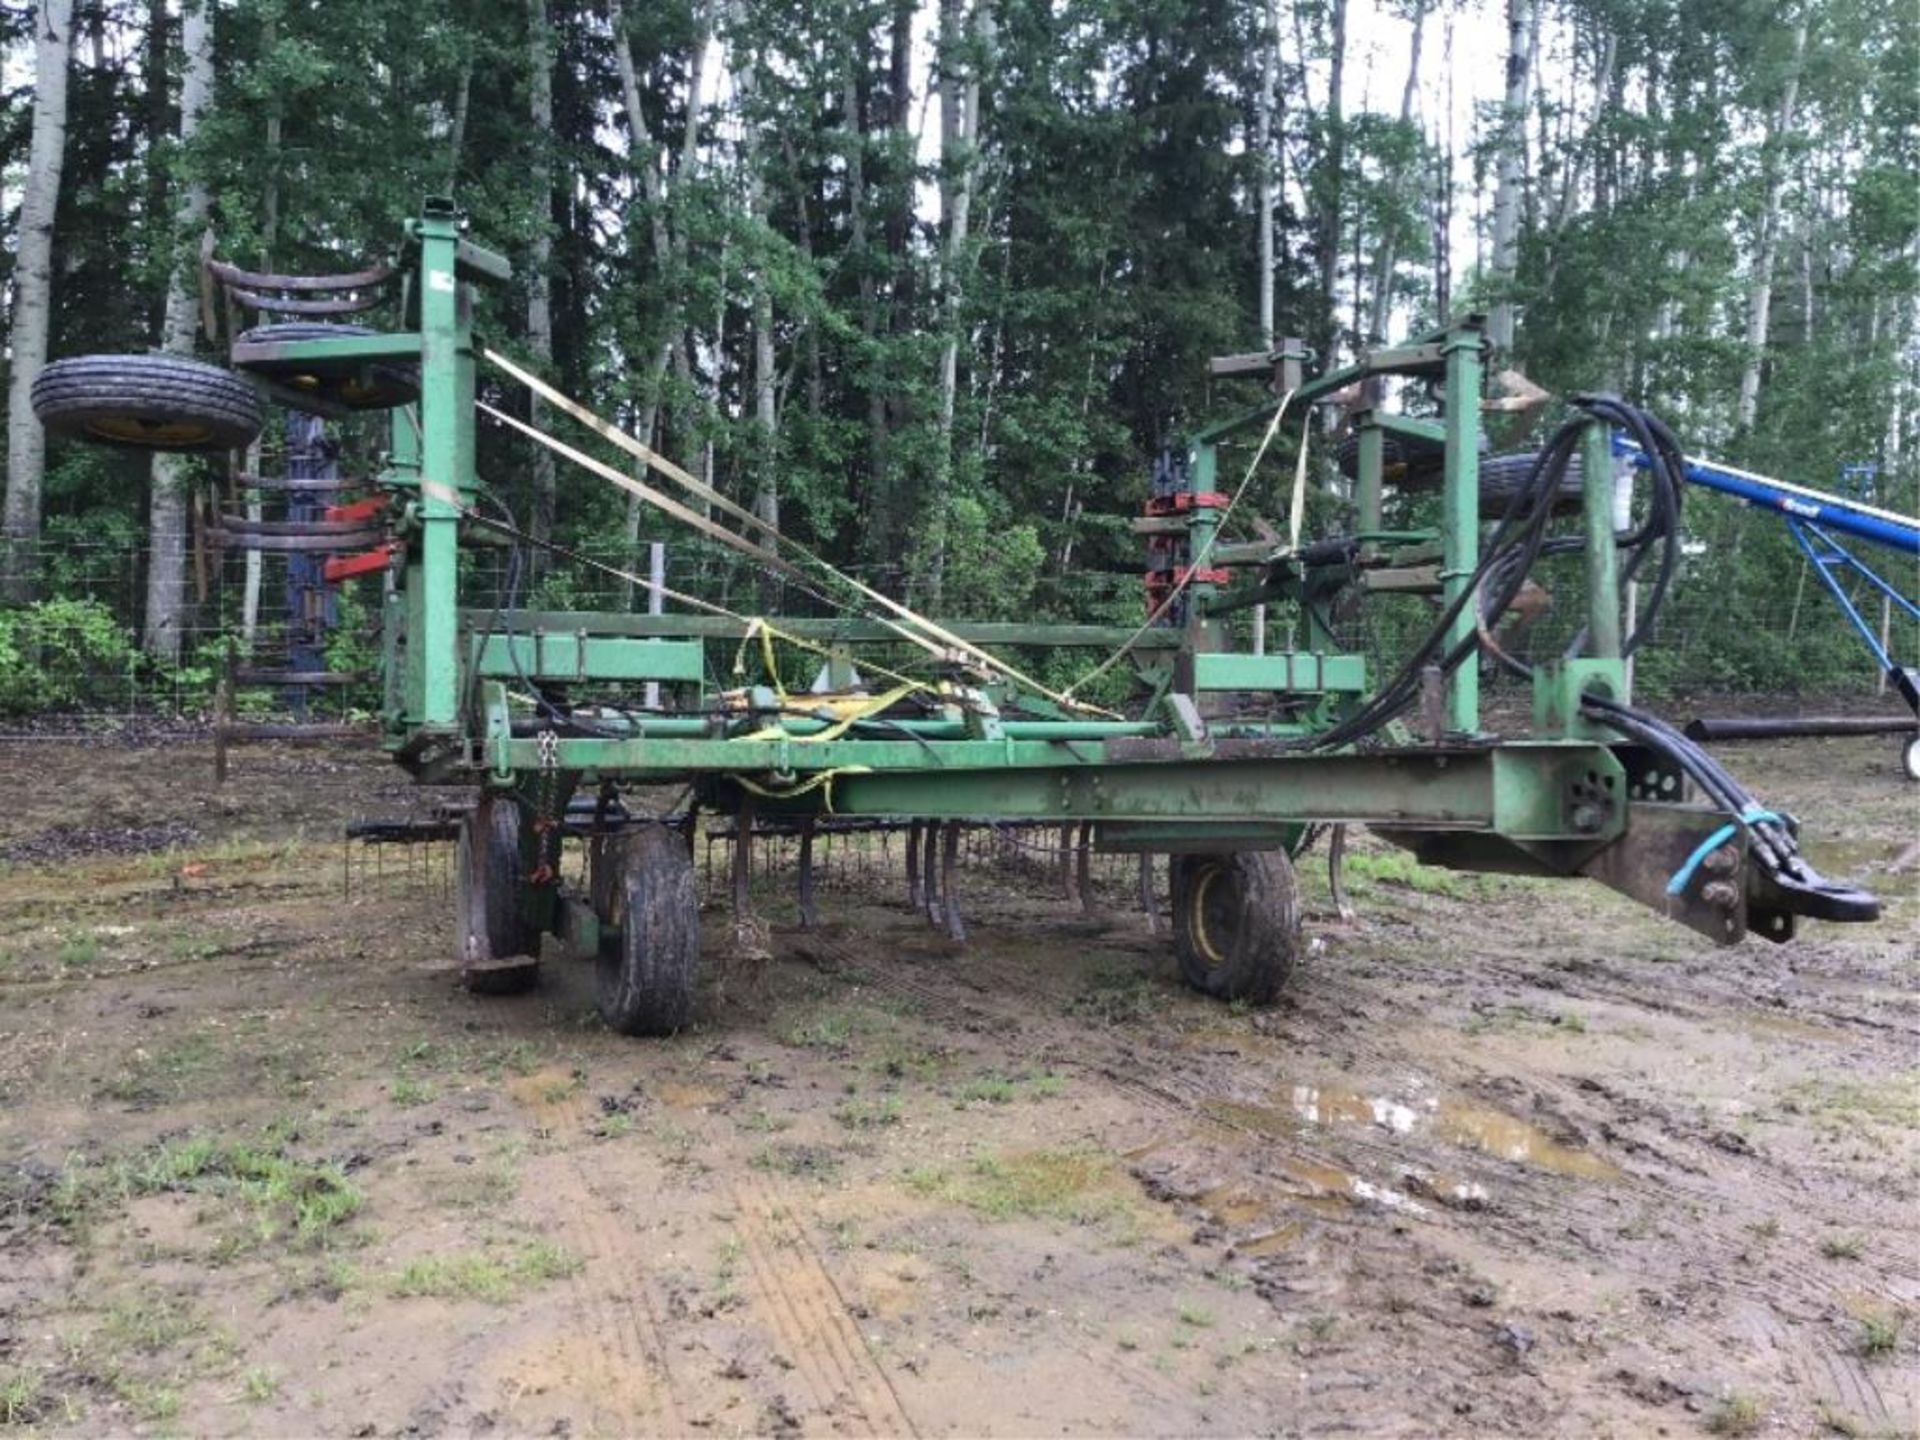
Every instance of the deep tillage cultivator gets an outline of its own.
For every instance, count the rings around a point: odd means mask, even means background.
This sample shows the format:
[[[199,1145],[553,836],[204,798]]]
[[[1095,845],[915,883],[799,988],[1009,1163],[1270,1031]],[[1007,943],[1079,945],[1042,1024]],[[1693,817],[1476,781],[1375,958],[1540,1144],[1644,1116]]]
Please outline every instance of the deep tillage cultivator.
[[[597,961],[604,1019],[627,1033],[672,1032],[690,1018],[701,939],[688,826],[631,817],[620,799],[628,787],[686,785],[694,812],[730,814],[742,847],[759,821],[803,834],[832,816],[910,822],[918,872],[958,920],[953,857],[962,824],[1047,821],[1102,851],[1170,856],[1175,948],[1185,977],[1210,995],[1266,1001],[1286,978],[1303,945],[1292,857],[1313,826],[1364,823],[1434,865],[1598,880],[1721,942],[1791,936],[1797,919],[1872,920],[1876,900],[1818,877],[1799,852],[1794,821],[1764,809],[1691,740],[1624,701],[1623,659],[1644,636],[1671,574],[1678,540],[1679,451],[1659,422],[1618,400],[1584,396],[1546,447],[1525,462],[1483,461],[1480,444],[1485,338],[1473,319],[1316,377],[1301,346],[1215,362],[1215,372],[1269,381],[1273,396],[1246,414],[1201,430],[1159,471],[1138,529],[1150,547],[1147,622],[1135,628],[930,621],[853,580],[481,344],[472,335],[473,287],[507,278],[505,261],[470,241],[451,206],[433,203],[409,226],[394,330],[266,326],[234,337],[232,368],[297,405],[394,406],[375,502],[333,522],[360,547],[331,570],[385,576],[383,744],[421,783],[468,787],[478,798],[461,822],[457,879],[458,960],[474,989],[504,992],[531,984],[544,934]],[[844,602],[846,619],[757,617],[672,594],[678,614],[567,613],[461,607],[458,560],[463,545],[531,543],[474,474],[477,407],[772,570]],[[1303,457],[1286,534],[1226,537],[1268,442],[1337,397],[1353,420],[1351,532],[1302,539]],[[1525,735],[1489,734],[1477,703],[1482,658],[1525,669],[1500,649],[1496,623],[1524,595],[1535,558],[1567,549],[1584,553],[1586,626],[1578,652],[1532,670],[1533,726]],[[119,415],[97,405],[77,431],[138,444],[143,426],[175,445],[199,416],[209,445],[232,445],[233,373],[204,366],[204,407],[168,361],[170,389]],[[1373,592],[1431,595],[1432,631],[1385,677],[1336,645],[1327,609],[1340,596]],[[491,363],[682,491],[681,499],[487,406],[476,406],[476,370]],[[1123,667],[1138,683],[1122,714],[1029,679],[1008,656],[1049,646],[1089,653],[1088,677]],[[297,297],[386,284],[386,272],[327,280],[250,276],[209,261],[209,320],[219,293],[245,307],[273,280],[280,314],[332,316]],[[1640,522],[1615,533],[1612,446],[1617,430],[1649,456]],[[1387,484],[1438,489],[1440,523],[1424,530],[1383,527]],[[1233,649],[1235,626],[1258,603],[1298,617],[1282,649]],[[1387,376],[1425,382],[1443,419],[1413,420],[1375,403]],[[815,654],[821,678],[805,693],[782,686],[779,658]],[[1637,633],[1622,634],[1620,587],[1637,575],[1649,595]],[[563,881],[559,847],[570,837],[587,849],[584,887]],[[1236,435],[1259,440],[1250,465],[1225,473],[1221,448]],[[717,691],[707,677],[745,661],[755,682]]]

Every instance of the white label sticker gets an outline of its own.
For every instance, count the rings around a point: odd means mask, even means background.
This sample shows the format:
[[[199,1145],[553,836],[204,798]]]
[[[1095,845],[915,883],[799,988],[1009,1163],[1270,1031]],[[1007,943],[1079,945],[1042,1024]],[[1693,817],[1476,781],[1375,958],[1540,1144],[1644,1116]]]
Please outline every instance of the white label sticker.
[[[433,270],[428,272],[427,280],[429,288],[437,292],[452,292],[456,286],[451,272]]]

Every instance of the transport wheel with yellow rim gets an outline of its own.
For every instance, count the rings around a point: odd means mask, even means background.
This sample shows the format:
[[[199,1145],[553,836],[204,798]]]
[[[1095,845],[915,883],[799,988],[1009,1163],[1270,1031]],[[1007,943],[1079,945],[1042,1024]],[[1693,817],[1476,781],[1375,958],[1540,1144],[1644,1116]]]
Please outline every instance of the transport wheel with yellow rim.
[[[1183,977],[1195,988],[1218,999],[1264,1005],[1272,1003],[1291,973],[1302,949],[1301,907],[1293,867],[1284,850],[1172,856],[1171,883],[1175,947]]]

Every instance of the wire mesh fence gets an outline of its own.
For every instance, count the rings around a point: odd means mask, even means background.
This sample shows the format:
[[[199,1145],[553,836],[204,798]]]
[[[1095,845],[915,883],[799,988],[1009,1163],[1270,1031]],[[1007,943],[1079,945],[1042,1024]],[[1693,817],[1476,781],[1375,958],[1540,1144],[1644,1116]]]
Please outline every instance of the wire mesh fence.
[[[39,600],[0,611],[0,730],[28,732],[61,718],[190,721],[209,717],[228,655],[252,669],[285,665],[299,616],[284,557],[190,546],[188,592],[177,630],[178,652],[159,659],[143,648],[141,633],[150,552],[143,544],[62,540],[14,549],[15,563],[28,565]],[[1687,556],[1636,666],[1643,698],[1710,692],[1873,695],[1879,669],[1810,565],[1780,536],[1750,526],[1736,564],[1713,548]],[[560,557],[504,546],[479,548],[463,556],[461,603],[479,613],[506,606],[594,612],[646,610],[647,555],[615,541],[587,540]],[[667,587],[734,615],[844,616],[847,595],[758,570],[742,557],[713,543],[675,541],[666,552]],[[1534,571],[1540,592],[1524,612],[1506,616],[1495,635],[1515,655],[1533,662],[1564,651],[1585,620],[1581,560],[1550,556]],[[1145,613],[1140,578],[1131,574],[1081,573],[1036,577],[1016,616],[1024,621],[1129,625]],[[1385,674],[1434,622],[1436,604],[1420,596],[1338,599],[1325,617],[1339,645],[1367,655],[1373,675]],[[346,582],[332,594],[323,652],[330,671],[378,673],[384,575]],[[328,687],[240,686],[233,695],[235,712],[250,717],[370,718],[381,702],[377,682]],[[1844,582],[1898,661],[1920,663],[1920,627],[1856,579]],[[1049,684],[1067,684],[1102,658],[1093,652],[1026,649],[1008,657]],[[1304,626],[1289,606],[1274,606],[1266,616],[1268,649],[1302,643]],[[753,660],[710,646],[710,685],[738,685]],[[876,589],[913,598],[900,569],[883,565],[853,572]],[[931,658],[905,645],[871,657],[891,669],[927,669]],[[805,689],[818,657],[781,654],[789,688]],[[1251,641],[1252,616],[1240,611],[1229,623],[1237,643]],[[1491,690],[1507,684],[1489,670]]]

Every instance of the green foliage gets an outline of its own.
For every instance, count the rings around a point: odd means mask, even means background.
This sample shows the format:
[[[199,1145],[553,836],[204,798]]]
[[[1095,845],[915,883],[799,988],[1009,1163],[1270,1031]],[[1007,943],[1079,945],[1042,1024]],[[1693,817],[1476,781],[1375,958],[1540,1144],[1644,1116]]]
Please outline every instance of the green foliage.
[[[993,37],[942,37],[916,22],[899,56],[887,6],[831,0],[776,7],[628,3],[618,37],[599,6],[551,6],[553,132],[532,130],[527,10],[438,0],[236,0],[217,12],[214,107],[195,140],[176,142],[179,19],[164,32],[164,68],[73,65],[51,354],[143,350],[157,341],[167,279],[200,238],[175,232],[180,186],[205,181],[223,256],[276,271],[341,271],[390,253],[423,195],[452,193],[517,276],[478,300],[484,333],[524,357],[534,241],[549,241],[554,380],[745,503],[777,500],[782,529],[874,583],[952,615],[1130,624],[1140,617],[1139,542],[1128,530],[1153,456],[1251,392],[1206,378],[1208,356],[1258,347],[1255,196],[1263,173],[1280,177],[1274,323],[1339,362],[1381,328],[1391,337],[1503,297],[1520,307],[1515,365],[1552,392],[1614,388],[1669,414],[1689,448],[1822,486],[1845,461],[1883,464],[1882,505],[1912,511],[1920,428],[1912,357],[1920,231],[1920,47],[1902,9],[1813,0],[1804,58],[1772,9],[1689,0],[1574,0],[1552,13],[1531,101],[1516,273],[1496,276],[1437,253],[1494,180],[1498,127],[1443,147],[1433,126],[1443,15],[1426,5],[1425,90],[1401,119],[1398,75],[1371,77],[1367,103],[1338,112],[1297,98],[1325,94],[1336,55],[1335,6],[1299,4],[1287,19],[1270,154],[1252,140],[1269,25],[1262,8],[1212,0],[1177,6],[1088,0],[992,5]],[[203,704],[223,639],[239,629],[235,556],[203,611],[184,666],[132,673],[132,634],[142,618],[148,466],[139,454],[57,443],[49,454],[38,605],[0,615],[0,712],[123,701],[129,676],[176,706]],[[1667,626],[1638,663],[1641,688],[1853,688],[1867,674],[1859,649],[1817,588],[1797,610],[1778,601],[1804,571],[1772,521],[1703,495],[1687,507],[1692,557]],[[670,582],[734,608],[824,608],[647,513],[637,538],[671,538]],[[603,486],[562,483],[556,538],[629,569],[625,498]],[[979,132],[970,150],[929,163],[915,130],[948,63],[980,79]],[[560,608],[612,608],[635,598],[611,576],[537,557],[521,597]],[[529,442],[483,426],[478,467],[522,522],[533,512]],[[328,663],[371,669],[371,587],[343,591]],[[771,312],[776,425],[757,419],[755,331],[761,301]],[[117,46],[144,47],[153,7],[103,0],[97,18]],[[1756,354],[1744,334],[1763,237],[1771,237],[1772,318]],[[956,245],[927,199],[964,178],[971,188],[971,232]],[[1446,89],[1497,95],[1500,67],[1456,58]],[[337,426],[357,470],[386,444],[376,422]],[[0,99],[9,155],[25,155],[26,97],[22,87]],[[1387,652],[1426,617],[1379,605],[1371,627]],[[1018,656],[1050,685],[1077,679],[1091,656]],[[1742,375],[1757,360],[1762,384],[1752,424],[1735,413]],[[641,115],[627,116],[614,45],[632,55]],[[1342,496],[1313,495],[1317,532],[1347,524]],[[1123,666],[1084,692],[1112,704],[1136,689]],[[725,110],[686,94],[697,54]],[[1285,498],[1263,476],[1247,507],[1274,517]],[[18,54],[28,12],[0,11],[0,34]],[[1799,102],[1788,133],[1772,134],[1791,77]],[[12,211],[0,217],[0,281],[14,252]],[[278,613],[278,561],[268,562],[267,614]],[[895,95],[895,62],[911,71],[912,95]]]
[[[55,598],[35,602],[17,610],[0,611],[0,713],[70,710],[99,699],[115,679],[124,679],[136,659],[131,637],[107,606],[95,600]]]

